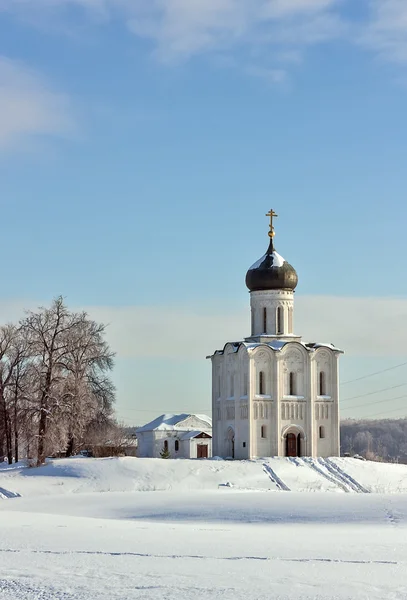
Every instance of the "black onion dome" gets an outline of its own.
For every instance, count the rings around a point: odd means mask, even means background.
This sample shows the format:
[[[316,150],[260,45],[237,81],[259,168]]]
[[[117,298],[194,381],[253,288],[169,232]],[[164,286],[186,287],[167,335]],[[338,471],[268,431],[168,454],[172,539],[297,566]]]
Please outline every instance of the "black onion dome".
[[[294,268],[288,263],[274,250],[273,241],[271,238],[269,247],[265,255],[250,267],[246,275],[246,285],[250,291],[273,290],[283,289],[286,290],[294,290],[298,282],[298,276]]]

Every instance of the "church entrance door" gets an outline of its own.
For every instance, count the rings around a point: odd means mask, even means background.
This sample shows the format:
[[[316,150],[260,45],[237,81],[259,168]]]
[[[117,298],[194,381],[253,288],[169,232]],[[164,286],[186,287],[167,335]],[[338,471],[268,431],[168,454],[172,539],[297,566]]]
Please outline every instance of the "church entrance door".
[[[298,447],[297,436],[293,433],[289,433],[286,437],[286,456],[290,457],[294,457],[298,456]]]
[[[208,458],[208,445],[201,444],[197,446],[197,458]]]

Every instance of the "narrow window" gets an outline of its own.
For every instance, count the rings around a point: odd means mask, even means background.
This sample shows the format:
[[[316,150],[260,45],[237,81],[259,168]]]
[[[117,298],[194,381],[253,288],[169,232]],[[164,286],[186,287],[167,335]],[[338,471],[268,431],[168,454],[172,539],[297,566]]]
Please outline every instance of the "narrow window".
[[[217,397],[220,398],[221,396],[221,379],[220,375],[218,375],[217,380]]]
[[[319,374],[319,395],[326,395],[325,375],[325,372],[321,371]]]
[[[290,372],[289,375],[289,395],[296,395],[295,382],[295,374],[294,372]]]
[[[267,437],[266,434],[266,427],[267,426],[263,425],[261,427],[261,438],[263,438],[263,439]]]
[[[289,308],[288,313],[288,331],[289,333],[293,333],[293,309],[291,308]]]
[[[232,374],[230,377],[230,397],[234,397],[234,377]]]
[[[251,317],[251,330],[253,336],[255,333],[255,317],[253,309],[252,308]]]
[[[246,396],[247,396],[248,392],[248,377],[247,373],[244,373],[243,384],[243,395]]]
[[[244,449],[246,446],[246,442],[242,442],[244,443],[242,444]]]
[[[279,334],[283,333],[283,311],[282,307],[278,307],[277,310],[277,334]]]
[[[259,373],[259,394],[262,395],[265,393],[265,388],[264,373],[265,372],[261,371]]]
[[[265,306],[263,309],[263,332],[266,333],[267,333],[267,309]]]
[[[168,451],[168,442],[166,439],[164,442],[164,450],[167,451]]]
[[[175,440],[175,452],[178,452],[179,450],[179,441],[177,440]]]
[[[325,438],[325,428],[322,426],[320,426],[319,429],[319,438],[321,439]]]

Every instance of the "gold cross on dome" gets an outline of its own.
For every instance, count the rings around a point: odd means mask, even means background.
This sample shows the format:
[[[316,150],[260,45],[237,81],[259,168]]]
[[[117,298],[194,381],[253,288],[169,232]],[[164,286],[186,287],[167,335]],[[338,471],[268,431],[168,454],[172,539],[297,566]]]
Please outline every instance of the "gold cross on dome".
[[[270,217],[270,229],[268,234],[270,238],[273,238],[275,234],[273,224],[273,217],[278,217],[278,215],[272,209],[265,215],[268,217]]]

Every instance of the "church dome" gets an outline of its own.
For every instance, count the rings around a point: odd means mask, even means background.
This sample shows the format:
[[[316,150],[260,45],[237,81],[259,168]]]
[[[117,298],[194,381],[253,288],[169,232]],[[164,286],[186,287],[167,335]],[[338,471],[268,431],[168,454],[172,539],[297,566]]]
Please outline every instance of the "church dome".
[[[250,291],[273,290],[277,290],[281,289],[288,290],[294,290],[298,282],[298,276],[294,268],[281,256],[276,251],[273,244],[274,232],[272,221],[273,216],[278,216],[272,211],[265,216],[270,216],[270,229],[269,233],[270,241],[267,252],[248,269],[246,276],[246,285]]]

